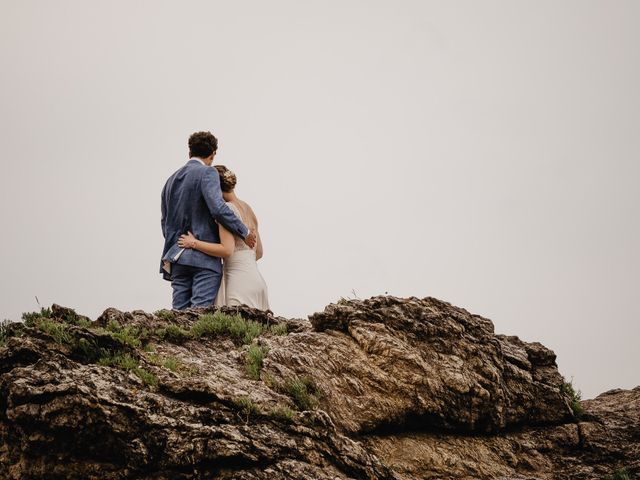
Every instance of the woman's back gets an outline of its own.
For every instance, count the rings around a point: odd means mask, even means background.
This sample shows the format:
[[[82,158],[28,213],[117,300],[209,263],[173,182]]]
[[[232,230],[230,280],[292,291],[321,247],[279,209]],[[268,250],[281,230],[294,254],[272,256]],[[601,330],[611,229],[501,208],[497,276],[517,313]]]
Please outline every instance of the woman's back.
[[[244,304],[254,308],[265,310],[269,309],[267,286],[257,267],[257,261],[262,255],[262,246],[259,239],[254,250],[248,247],[242,239],[235,236],[235,248],[233,254],[224,260],[223,267],[223,282],[215,302],[217,306],[225,305],[232,306]],[[232,202],[227,202],[227,204],[249,229],[255,231],[258,238],[257,225],[257,220],[250,206],[240,200]]]

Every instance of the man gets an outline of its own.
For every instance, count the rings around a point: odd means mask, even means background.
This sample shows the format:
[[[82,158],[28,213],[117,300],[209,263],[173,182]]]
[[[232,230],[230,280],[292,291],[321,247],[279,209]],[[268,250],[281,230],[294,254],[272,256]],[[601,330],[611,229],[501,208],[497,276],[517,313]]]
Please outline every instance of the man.
[[[161,223],[163,235],[165,239],[160,271],[166,280],[171,280],[173,291],[173,309],[180,310],[191,307],[204,307],[212,305],[219,289],[222,276],[221,258],[209,256],[194,249],[180,249],[177,244],[180,235],[191,231],[196,238],[207,242],[220,243],[220,238],[216,221],[223,225],[231,232],[243,238],[246,244],[252,248],[256,242],[256,235],[248,229],[226,204],[221,193],[218,171],[211,167],[217,151],[217,139],[209,132],[196,132],[189,137],[189,161],[166,181],[162,194],[162,216]]]

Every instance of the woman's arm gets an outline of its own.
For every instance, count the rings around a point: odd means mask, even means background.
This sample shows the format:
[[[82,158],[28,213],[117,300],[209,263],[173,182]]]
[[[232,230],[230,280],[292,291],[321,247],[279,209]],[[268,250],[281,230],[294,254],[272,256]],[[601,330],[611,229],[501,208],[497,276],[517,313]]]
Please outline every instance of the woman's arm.
[[[263,247],[260,235],[258,230],[256,229],[257,240],[256,253],[256,260],[260,260],[263,256]]]
[[[219,228],[221,243],[214,243],[201,241],[195,238],[191,232],[181,235],[178,241],[178,245],[182,248],[192,248],[211,256],[226,258],[230,256],[234,252],[235,246],[235,240],[231,232],[221,225],[219,225]]]
[[[255,227],[255,231],[257,239],[256,246],[256,260],[260,260],[263,256],[264,252],[263,250],[263,246],[259,232],[258,225],[258,221],[256,216],[251,207],[247,203],[247,206],[252,217]]]

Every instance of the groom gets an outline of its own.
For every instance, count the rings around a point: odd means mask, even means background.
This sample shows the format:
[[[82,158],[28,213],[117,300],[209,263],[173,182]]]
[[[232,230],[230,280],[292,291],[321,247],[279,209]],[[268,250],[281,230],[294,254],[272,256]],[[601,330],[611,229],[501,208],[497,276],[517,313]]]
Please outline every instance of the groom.
[[[196,132],[189,137],[189,161],[168,179],[162,192],[162,212],[161,225],[165,241],[160,270],[164,278],[171,281],[173,292],[173,309],[180,310],[191,307],[207,307],[213,304],[221,283],[222,273],[221,259],[207,255],[194,249],[180,249],[177,244],[180,235],[191,231],[196,238],[207,242],[220,243],[217,221],[234,234],[243,238],[246,244],[252,248],[256,241],[256,235],[247,228],[226,204],[221,193],[219,175],[216,169],[210,168],[217,151],[217,139],[209,132]]]

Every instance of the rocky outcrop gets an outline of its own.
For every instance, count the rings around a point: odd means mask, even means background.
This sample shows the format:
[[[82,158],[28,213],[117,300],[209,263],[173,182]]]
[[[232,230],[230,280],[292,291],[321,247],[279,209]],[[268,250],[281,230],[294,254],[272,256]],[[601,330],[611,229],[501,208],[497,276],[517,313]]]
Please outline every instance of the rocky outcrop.
[[[585,412],[579,420],[573,413],[571,399],[565,395],[553,352],[541,345],[494,333],[491,321],[436,299],[384,297],[337,302],[306,320],[286,319],[245,307],[177,312],[122,312],[109,308],[95,322],[58,306],[2,328],[0,338],[0,478],[13,479],[399,479],[435,478],[594,479],[624,471],[629,479],[640,476],[640,388],[608,392],[581,404]]]

